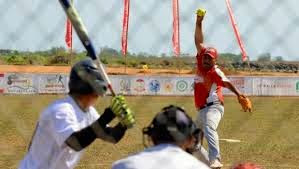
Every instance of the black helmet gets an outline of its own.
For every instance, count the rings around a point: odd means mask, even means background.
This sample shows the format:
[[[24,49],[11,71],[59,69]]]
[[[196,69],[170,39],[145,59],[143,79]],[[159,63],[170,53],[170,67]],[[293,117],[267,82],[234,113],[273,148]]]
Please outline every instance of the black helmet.
[[[198,140],[201,131],[187,114],[182,108],[175,106],[171,105],[164,108],[163,108],[161,112],[157,114],[149,126],[144,128],[142,133],[151,137],[155,145],[157,144],[164,143],[180,143],[184,142],[187,138],[193,137]]]
[[[96,64],[89,58],[87,58],[77,63],[72,67],[70,75],[69,86],[70,94],[78,94],[82,95],[94,93],[101,95],[105,94],[107,90],[107,84],[104,80]]]

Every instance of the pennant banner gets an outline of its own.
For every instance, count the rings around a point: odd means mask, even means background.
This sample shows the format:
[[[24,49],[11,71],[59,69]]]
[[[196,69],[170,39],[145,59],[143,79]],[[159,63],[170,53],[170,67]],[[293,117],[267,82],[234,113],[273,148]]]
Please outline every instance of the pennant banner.
[[[72,49],[72,25],[70,20],[68,18],[66,24],[66,29],[65,40],[67,47]]]
[[[236,22],[235,23],[235,18],[234,18],[230,2],[230,0],[226,0],[226,3],[230,18],[234,32],[238,42],[240,48],[242,53],[242,60],[245,61],[248,59],[247,56],[244,46],[243,42],[239,33]]]
[[[172,39],[174,54],[177,56],[181,55],[180,54],[180,39],[179,22],[179,4],[178,0],[173,0],[173,34]]]
[[[122,50],[122,54],[125,56],[127,53],[127,41],[128,35],[129,13],[130,4],[130,0],[124,0],[124,5],[123,22],[122,38],[121,42]]]

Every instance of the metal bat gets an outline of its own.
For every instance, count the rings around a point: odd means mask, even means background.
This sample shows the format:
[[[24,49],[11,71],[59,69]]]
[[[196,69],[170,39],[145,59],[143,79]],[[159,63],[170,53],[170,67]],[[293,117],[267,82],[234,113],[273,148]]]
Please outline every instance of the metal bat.
[[[78,36],[88,53],[89,57],[90,57],[94,60],[96,60],[101,73],[104,78],[104,80],[108,83],[108,87],[113,97],[114,96],[116,95],[112,87],[111,82],[105,70],[103,65],[97,55],[94,47],[88,35],[87,29],[86,28],[82,20],[77,11],[74,7],[70,2],[69,0],[59,0],[59,1],[63,8],[66,14],[70,20]]]

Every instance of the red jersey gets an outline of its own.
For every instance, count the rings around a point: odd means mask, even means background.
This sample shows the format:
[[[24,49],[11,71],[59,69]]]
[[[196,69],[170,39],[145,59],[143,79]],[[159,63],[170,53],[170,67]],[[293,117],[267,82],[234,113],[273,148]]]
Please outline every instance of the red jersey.
[[[215,102],[220,102],[223,104],[224,101],[222,93],[222,88],[225,84],[222,82],[229,81],[224,74],[218,67],[217,65],[216,65],[208,71],[203,68],[202,62],[202,58],[207,48],[203,47],[200,53],[196,55],[197,63],[197,71],[196,76],[194,80],[194,95],[195,105],[198,109],[204,106],[208,103]]]

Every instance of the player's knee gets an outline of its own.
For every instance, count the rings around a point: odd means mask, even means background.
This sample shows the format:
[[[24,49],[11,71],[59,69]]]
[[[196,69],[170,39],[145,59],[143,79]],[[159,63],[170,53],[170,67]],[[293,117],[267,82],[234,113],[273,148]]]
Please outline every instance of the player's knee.
[[[216,129],[215,125],[207,124],[204,126],[204,128],[206,132],[209,131],[216,131]]]
[[[208,120],[206,124],[210,129],[216,130],[218,125],[219,124],[217,124],[213,121],[212,120]]]

